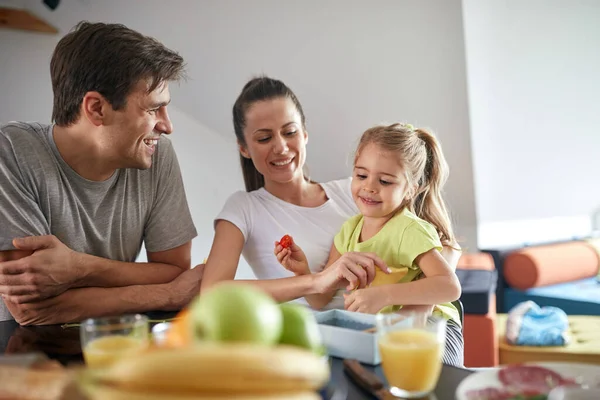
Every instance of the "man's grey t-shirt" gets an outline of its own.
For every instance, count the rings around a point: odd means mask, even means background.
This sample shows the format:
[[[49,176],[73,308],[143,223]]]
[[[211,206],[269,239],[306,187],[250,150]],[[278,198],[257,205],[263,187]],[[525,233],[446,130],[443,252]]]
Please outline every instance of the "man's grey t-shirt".
[[[175,248],[193,239],[197,234],[190,214],[177,159],[170,141],[162,135],[154,153],[151,168],[145,170],[131,169],[118,169],[108,180],[100,182],[87,180],[79,175],[63,160],[53,139],[53,125],[13,122],[0,127],[0,251],[14,249],[11,239],[18,237],[52,234],[73,250],[109,259],[130,262],[136,261],[143,241],[148,252],[156,252]],[[12,318],[0,300],[0,321]]]

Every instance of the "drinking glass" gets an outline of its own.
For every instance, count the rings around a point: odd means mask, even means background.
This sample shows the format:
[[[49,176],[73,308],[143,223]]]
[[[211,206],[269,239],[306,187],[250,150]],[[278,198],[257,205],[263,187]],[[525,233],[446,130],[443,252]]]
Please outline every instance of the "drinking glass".
[[[149,344],[149,324],[147,316],[138,314],[119,316],[87,319],[81,324],[80,333],[81,344],[85,361],[87,366],[93,368],[104,368],[109,366],[121,357],[132,355],[145,350]]]
[[[442,359],[445,343],[446,322],[444,318],[428,317],[425,313],[414,313],[398,314],[394,313],[376,314],[377,340],[383,371],[389,385],[390,393],[395,397],[411,399],[424,397],[430,394],[436,386],[442,367]]]

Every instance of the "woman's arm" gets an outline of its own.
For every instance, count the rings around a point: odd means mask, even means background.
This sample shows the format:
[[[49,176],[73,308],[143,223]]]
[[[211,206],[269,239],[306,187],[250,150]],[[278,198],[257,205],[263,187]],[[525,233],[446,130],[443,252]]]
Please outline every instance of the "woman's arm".
[[[229,221],[220,220],[216,222],[215,235],[212,246],[205,268],[201,286],[201,292],[222,281],[230,281],[234,280],[244,244],[244,237],[239,228]],[[314,275],[304,275],[287,278],[264,280],[237,280],[243,284],[254,284],[268,293],[278,302],[284,302],[317,293],[318,289]]]
[[[241,284],[252,284],[258,286],[273,297],[277,302],[284,302],[311,295],[322,295],[336,290],[342,287],[364,287],[370,283],[375,275],[374,268],[378,267],[387,272],[387,267],[383,261],[373,254],[365,253],[348,253],[341,257],[328,268],[317,274],[308,274],[286,278],[263,280],[237,280]],[[230,281],[234,279],[242,250],[244,245],[244,238],[242,232],[231,222],[224,220],[219,220],[216,225],[213,244],[204,271],[201,287],[201,292],[221,281]]]

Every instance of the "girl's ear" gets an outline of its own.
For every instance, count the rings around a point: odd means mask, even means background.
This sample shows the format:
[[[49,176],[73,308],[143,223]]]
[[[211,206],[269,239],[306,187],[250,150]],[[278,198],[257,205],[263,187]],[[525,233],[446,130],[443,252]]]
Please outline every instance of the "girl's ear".
[[[303,129],[304,133],[305,144],[308,143],[308,133],[305,129],[304,131]]]
[[[251,157],[245,145],[244,145],[238,141],[238,147],[240,154],[244,157],[248,159],[252,158]]]

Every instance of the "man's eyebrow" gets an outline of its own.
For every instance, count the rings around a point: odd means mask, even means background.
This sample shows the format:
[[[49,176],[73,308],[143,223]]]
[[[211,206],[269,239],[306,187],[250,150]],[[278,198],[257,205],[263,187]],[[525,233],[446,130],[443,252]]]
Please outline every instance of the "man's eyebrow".
[[[155,103],[151,103],[149,106],[149,108],[158,108],[169,105],[171,101],[171,99],[167,100],[169,101],[164,101]]]

